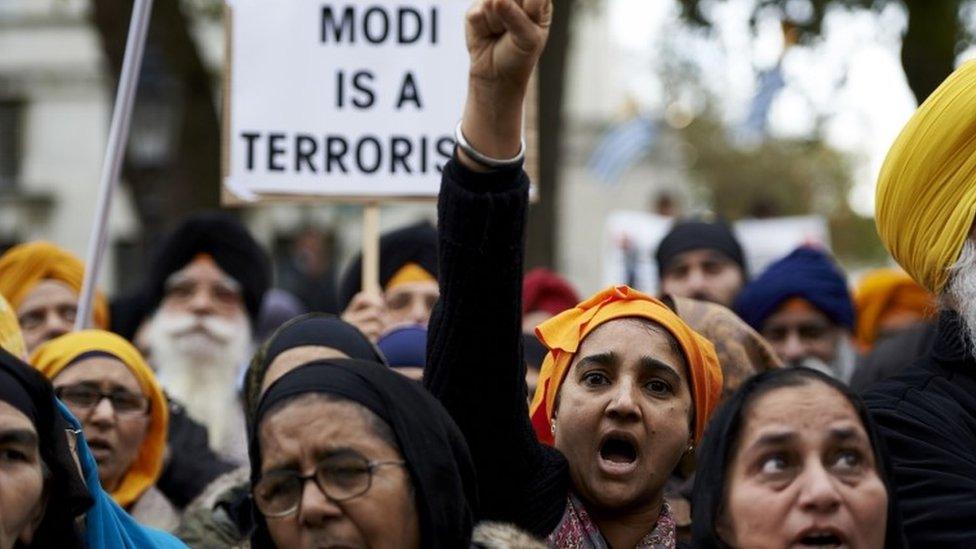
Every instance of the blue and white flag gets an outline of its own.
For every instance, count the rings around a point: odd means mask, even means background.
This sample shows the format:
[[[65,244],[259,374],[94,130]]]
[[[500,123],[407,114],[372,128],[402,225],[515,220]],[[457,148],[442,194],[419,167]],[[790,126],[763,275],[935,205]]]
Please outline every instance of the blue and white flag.
[[[758,140],[764,134],[766,123],[773,101],[781,90],[786,87],[786,82],[781,69],[781,64],[777,63],[773,68],[761,72],[758,76],[757,90],[752,100],[748,115],[740,127],[738,133],[744,137]]]
[[[595,176],[608,183],[616,183],[623,174],[638,161],[647,155],[659,132],[658,123],[649,117],[640,116],[617,125],[613,127],[604,134],[589,161],[588,168]]]

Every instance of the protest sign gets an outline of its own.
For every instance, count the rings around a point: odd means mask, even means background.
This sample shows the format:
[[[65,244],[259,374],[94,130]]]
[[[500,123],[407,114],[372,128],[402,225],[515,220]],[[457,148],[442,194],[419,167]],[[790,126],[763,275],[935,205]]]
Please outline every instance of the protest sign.
[[[443,166],[453,154],[453,131],[463,110],[469,61],[464,39],[464,17],[470,3],[464,0],[418,0],[372,3],[354,1],[296,0],[269,5],[265,0],[227,0],[228,65],[225,83],[224,178],[225,202],[305,197],[364,200],[437,196]]]

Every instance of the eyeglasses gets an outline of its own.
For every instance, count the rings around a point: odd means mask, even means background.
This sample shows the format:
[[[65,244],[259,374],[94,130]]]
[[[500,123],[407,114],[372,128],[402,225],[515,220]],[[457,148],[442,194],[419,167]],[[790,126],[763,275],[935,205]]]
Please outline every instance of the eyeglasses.
[[[297,471],[279,470],[272,471],[262,476],[253,489],[253,493],[255,504],[264,516],[274,518],[290,515],[298,509],[306,481],[313,480],[321,492],[334,502],[342,502],[362,495],[370,489],[373,475],[377,468],[389,465],[404,466],[405,461],[370,461],[361,455],[349,453],[331,456],[318,463],[313,474],[301,475]]]
[[[108,399],[117,415],[131,417],[145,414],[149,412],[149,399],[141,395],[137,395],[125,390],[117,389],[107,392],[90,385],[82,384],[78,385],[64,386],[56,388],[55,393],[69,408],[82,412],[90,412],[104,399]]]

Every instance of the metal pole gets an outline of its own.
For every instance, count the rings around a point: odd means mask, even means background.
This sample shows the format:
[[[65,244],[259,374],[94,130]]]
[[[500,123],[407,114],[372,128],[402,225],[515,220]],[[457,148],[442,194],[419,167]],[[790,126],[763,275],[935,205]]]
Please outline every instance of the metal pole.
[[[133,105],[142,61],[153,0],[134,0],[133,7],[109,134],[108,142],[102,168],[98,199],[87,253],[85,274],[77,312],[75,329],[85,329],[91,325],[93,299],[107,240],[107,228],[113,195],[117,186],[127,143]]]

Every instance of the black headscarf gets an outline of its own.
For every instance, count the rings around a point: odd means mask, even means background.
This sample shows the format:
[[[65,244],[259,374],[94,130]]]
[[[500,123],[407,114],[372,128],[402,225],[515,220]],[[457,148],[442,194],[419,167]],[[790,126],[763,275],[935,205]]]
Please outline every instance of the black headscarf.
[[[744,279],[749,275],[744,254],[741,245],[729,225],[723,221],[692,220],[677,221],[660,243],[656,253],[656,260],[659,271],[659,276],[663,277],[665,270],[677,255],[685,252],[702,249],[718,251],[734,262],[742,269]]]
[[[421,387],[386,367],[372,362],[342,359],[312,362],[288,373],[273,384],[263,396],[249,434],[249,450],[252,486],[260,479],[261,451],[257,434],[262,418],[277,404],[303,394],[312,393],[328,394],[360,404],[374,413],[391,427],[412,480],[420,526],[421,546],[428,548],[452,548],[469,546],[477,502],[474,467],[462,434],[441,404]],[[263,516],[255,510],[255,527],[251,545],[256,548],[273,547]]]
[[[384,234],[380,239],[379,246],[380,263],[379,268],[380,286],[384,288],[398,271],[407,263],[415,263],[430,273],[436,279],[438,272],[437,245],[437,231],[429,222],[425,221]],[[362,255],[358,254],[343,274],[339,287],[339,310],[344,310],[361,289],[362,269]]]
[[[861,399],[844,384],[818,371],[805,368],[788,368],[767,371],[756,375],[744,382],[736,393],[727,400],[712,417],[697,455],[697,464],[692,506],[692,524],[693,546],[700,549],[724,549],[729,546],[719,537],[715,526],[723,511],[728,470],[732,461],[742,433],[743,417],[749,405],[761,396],[776,389],[820,382],[836,390],[848,400],[858,414],[870,441],[878,474],[886,487],[888,500],[885,548],[900,549],[907,546],[897,502],[897,493],[891,483],[892,470],[883,441],[879,436],[875,425]]]
[[[333,315],[322,313],[308,313],[288,320],[277,329],[262,345],[255,354],[246,373],[244,393],[245,416],[250,419],[256,410],[259,400],[261,387],[267,370],[276,357],[290,349],[303,346],[329,347],[345,353],[349,358],[387,364],[387,360],[374,344],[354,326]]]
[[[165,282],[172,274],[182,269],[200,254],[209,254],[222,270],[241,284],[244,303],[253,326],[259,313],[263,297],[271,282],[271,268],[268,256],[248,231],[239,221],[227,214],[218,212],[207,212],[192,215],[186,219],[167,237],[156,251],[145,289],[145,299],[151,310],[156,309],[165,296]]]
[[[86,511],[93,503],[68,444],[68,425],[59,412],[51,384],[44,376],[6,351],[0,348],[0,400],[9,404],[29,418],[37,431],[40,456],[49,472],[45,480],[45,494],[48,499],[44,516],[33,536],[31,545],[37,547],[83,547],[83,542],[74,520]]]

